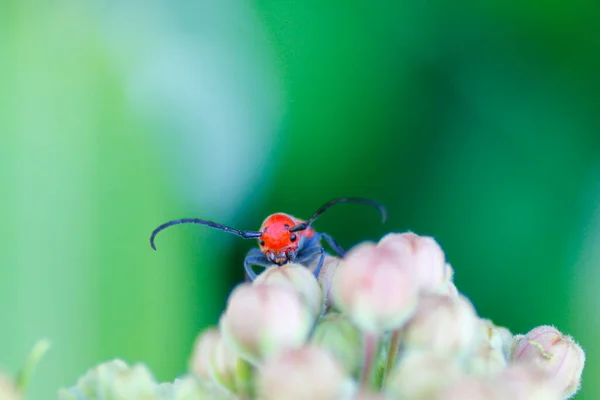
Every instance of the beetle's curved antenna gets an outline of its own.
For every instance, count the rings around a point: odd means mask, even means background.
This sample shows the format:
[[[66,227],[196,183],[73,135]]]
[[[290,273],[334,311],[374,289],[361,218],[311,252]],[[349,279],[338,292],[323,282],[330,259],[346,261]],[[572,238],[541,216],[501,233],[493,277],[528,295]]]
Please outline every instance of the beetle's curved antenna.
[[[368,199],[364,198],[359,198],[350,197],[346,198],[341,198],[335,199],[327,203],[322,206],[306,221],[296,225],[288,230],[291,232],[295,232],[307,229],[310,225],[313,222],[323,213],[329,208],[334,205],[341,203],[354,203],[366,205],[376,208],[380,213],[382,217],[382,223],[386,222],[387,216],[387,211],[385,207],[381,204],[373,200]]]
[[[156,228],[152,233],[150,239],[150,244],[153,249],[156,250],[154,240],[157,234],[161,231],[168,227],[175,225],[188,223],[192,223],[206,225],[210,227],[222,230],[226,232],[235,234],[242,237],[246,239],[259,238],[262,234],[262,232],[254,231],[242,231],[220,224],[210,221],[194,218],[186,218],[184,219],[174,220],[165,223]]]

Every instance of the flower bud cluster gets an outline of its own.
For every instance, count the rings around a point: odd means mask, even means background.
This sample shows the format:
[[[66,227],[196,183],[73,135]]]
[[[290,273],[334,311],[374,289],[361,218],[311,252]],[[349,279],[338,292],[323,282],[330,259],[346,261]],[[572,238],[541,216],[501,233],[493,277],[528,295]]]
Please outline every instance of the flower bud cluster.
[[[171,384],[156,384],[147,370],[140,366],[130,367],[118,361],[97,367],[80,380],[75,389],[62,390],[61,400],[102,398],[85,396],[100,387],[119,398],[170,399],[186,400],[227,398],[234,399],[318,400],[369,399],[461,399],[559,400],[571,397],[579,389],[585,357],[580,346],[553,327],[541,326],[524,335],[513,336],[509,330],[479,316],[474,306],[454,285],[454,270],[446,260],[443,250],[434,239],[410,233],[385,235],[378,243],[363,243],[350,250],[342,260],[328,255],[317,279],[312,273],[315,267],[292,264],[269,268],[253,282],[241,284],[232,291],[217,327],[202,332],[197,339],[190,361],[190,375]]]

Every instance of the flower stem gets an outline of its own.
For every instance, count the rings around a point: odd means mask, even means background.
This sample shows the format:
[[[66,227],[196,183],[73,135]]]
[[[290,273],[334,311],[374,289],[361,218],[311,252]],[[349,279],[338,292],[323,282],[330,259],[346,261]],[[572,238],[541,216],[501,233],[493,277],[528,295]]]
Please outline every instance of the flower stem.
[[[33,371],[39,362],[50,347],[50,343],[48,339],[44,339],[39,341],[35,344],[28,357],[25,363],[20,370],[17,376],[16,381],[16,385],[20,392],[24,392],[27,387],[28,383]]]
[[[401,330],[400,329],[393,331],[391,338],[389,350],[383,379],[384,383],[390,372],[394,366],[397,354],[399,350],[400,342],[400,336]]]
[[[365,389],[369,387],[370,379],[375,361],[377,353],[378,338],[377,334],[369,332],[365,332],[363,337],[364,341],[364,353],[362,373],[361,380],[361,386]]]

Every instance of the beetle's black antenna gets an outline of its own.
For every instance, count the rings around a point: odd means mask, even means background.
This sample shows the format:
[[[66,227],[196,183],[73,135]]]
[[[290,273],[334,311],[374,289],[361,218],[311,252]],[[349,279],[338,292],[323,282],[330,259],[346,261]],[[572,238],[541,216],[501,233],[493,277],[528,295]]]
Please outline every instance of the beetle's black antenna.
[[[370,206],[376,208],[380,213],[382,217],[382,223],[386,222],[387,216],[387,212],[385,207],[381,204],[373,200],[362,198],[338,198],[340,199],[335,199],[327,203],[322,206],[315,212],[311,218],[304,222],[296,225],[288,230],[291,232],[295,232],[304,230],[308,228],[312,222],[313,222],[323,213],[329,208],[334,205],[341,203],[356,203]]]
[[[152,233],[150,239],[150,244],[153,249],[156,250],[154,242],[156,235],[161,231],[168,227],[175,225],[181,224],[192,223],[206,225],[210,227],[222,230],[226,232],[235,234],[242,237],[246,239],[259,238],[263,233],[256,231],[242,231],[220,224],[210,221],[200,219],[192,218],[186,218],[184,219],[174,220],[165,223],[156,228]]]

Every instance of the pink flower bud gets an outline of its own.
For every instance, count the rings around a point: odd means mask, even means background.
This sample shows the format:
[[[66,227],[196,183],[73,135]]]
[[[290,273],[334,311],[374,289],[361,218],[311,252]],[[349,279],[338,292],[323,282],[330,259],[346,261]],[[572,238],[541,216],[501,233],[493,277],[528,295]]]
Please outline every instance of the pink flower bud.
[[[463,373],[459,365],[455,360],[438,356],[432,352],[424,351],[408,351],[402,355],[397,366],[392,371],[385,383],[385,392],[391,398],[404,400],[423,399],[434,399],[439,392],[453,383],[461,379]]]
[[[327,351],[313,347],[304,347],[304,348],[288,350],[266,361],[263,366],[259,369],[257,379],[257,390],[258,398],[265,400],[302,400],[313,399],[317,400],[338,399],[350,399],[355,390],[355,385],[344,373],[341,367]]]
[[[448,272],[445,261],[445,256],[443,251],[437,242],[432,237],[420,236],[410,232],[400,234],[394,233],[388,234],[381,239],[377,246],[381,248],[385,248],[393,250],[397,252],[398,262],[415,270],[417,284],[423,291],[436,291],[449,281]]]
[[[207,382],[211,381],[211,378],[209,374],[209,368],[210,358],[215,347],[220,340],[220,334],[217,328],[211,328],[202,332],[198,337],[194,346],[192,356],[189,362],[189,367],[196,377],[201,380]]]
[[[461,357],[465,355],[473,348],[478,326],[478,319],[474,307],[463,295],[455,299],[447,296],[436,294],[428,294],[421,296],[415,315],[404,329],[403,337],[405,347],[409,349],[419,349],[431,351],[441,356],[454,357]]]
[[[537,374],[533,374],[525,369],[514,370],[510,367],[492,379],[469,377],[457,382],[446,389],[438,396],[433,398],[440,400],[554,400],[560,400],[559,393],[556,388],[549,384],[548,380],[543,379]]]
[[[254,285],[263,284],[275,284],[284,285],[298,292],[315,319],[324,311],[324,305],[323,292],[317,280],[309,269],[299,264],[289,263],[277,268],[269,268],[262,273],[258,277],[254,282]]]
[[[494,381],[497,387],[501,389],[504,394],[503,398],[514,400],[560,400],[564,398],[560,394],[560,389],[552,382],[548,380],[546,375],[541,371],[534,368],[529,368],[525,365],[511,365],[505,369],[499,377]]]
[[[399,328],[409,319],[415,308],[417,297],[417,289],[412,272],[395,262],[395,252],[389,249],[376,247],[373,243],[363,243],[350,250],[343,261],[334,278],[333,289],[335,303],[342,311],[346,312],[359,328],[365,331],[378,333]]]
[[[297,292],[288,287],[280,285],[263,285],[241,284],[233,290],[229,298],[227,308],[220,321],[221,334],[226,342],[243,358],[256,364],[263,358],[276,354],[286,348],[300,347],[306,340],[313,325],[314,317],[301,299]]]
[[[564,335],[554,327],[548,326],[539,326],[523,336],[516,338],[513,344],[510,357],[512,362],[524,363],[533,365],[544,371],[562,390],[564,396],[569,397],[575,394],[579,388],[585,360],[585,355],[581,347],[569,336]]]
[[[504,398],[501,390],[491,381],[481,380],[472,377],[468,377],[457,382],[445,389],[439,394],[431,399],[440,400],[509,400],[505,396]],[[513,400],[517,399],[509,399]]]

